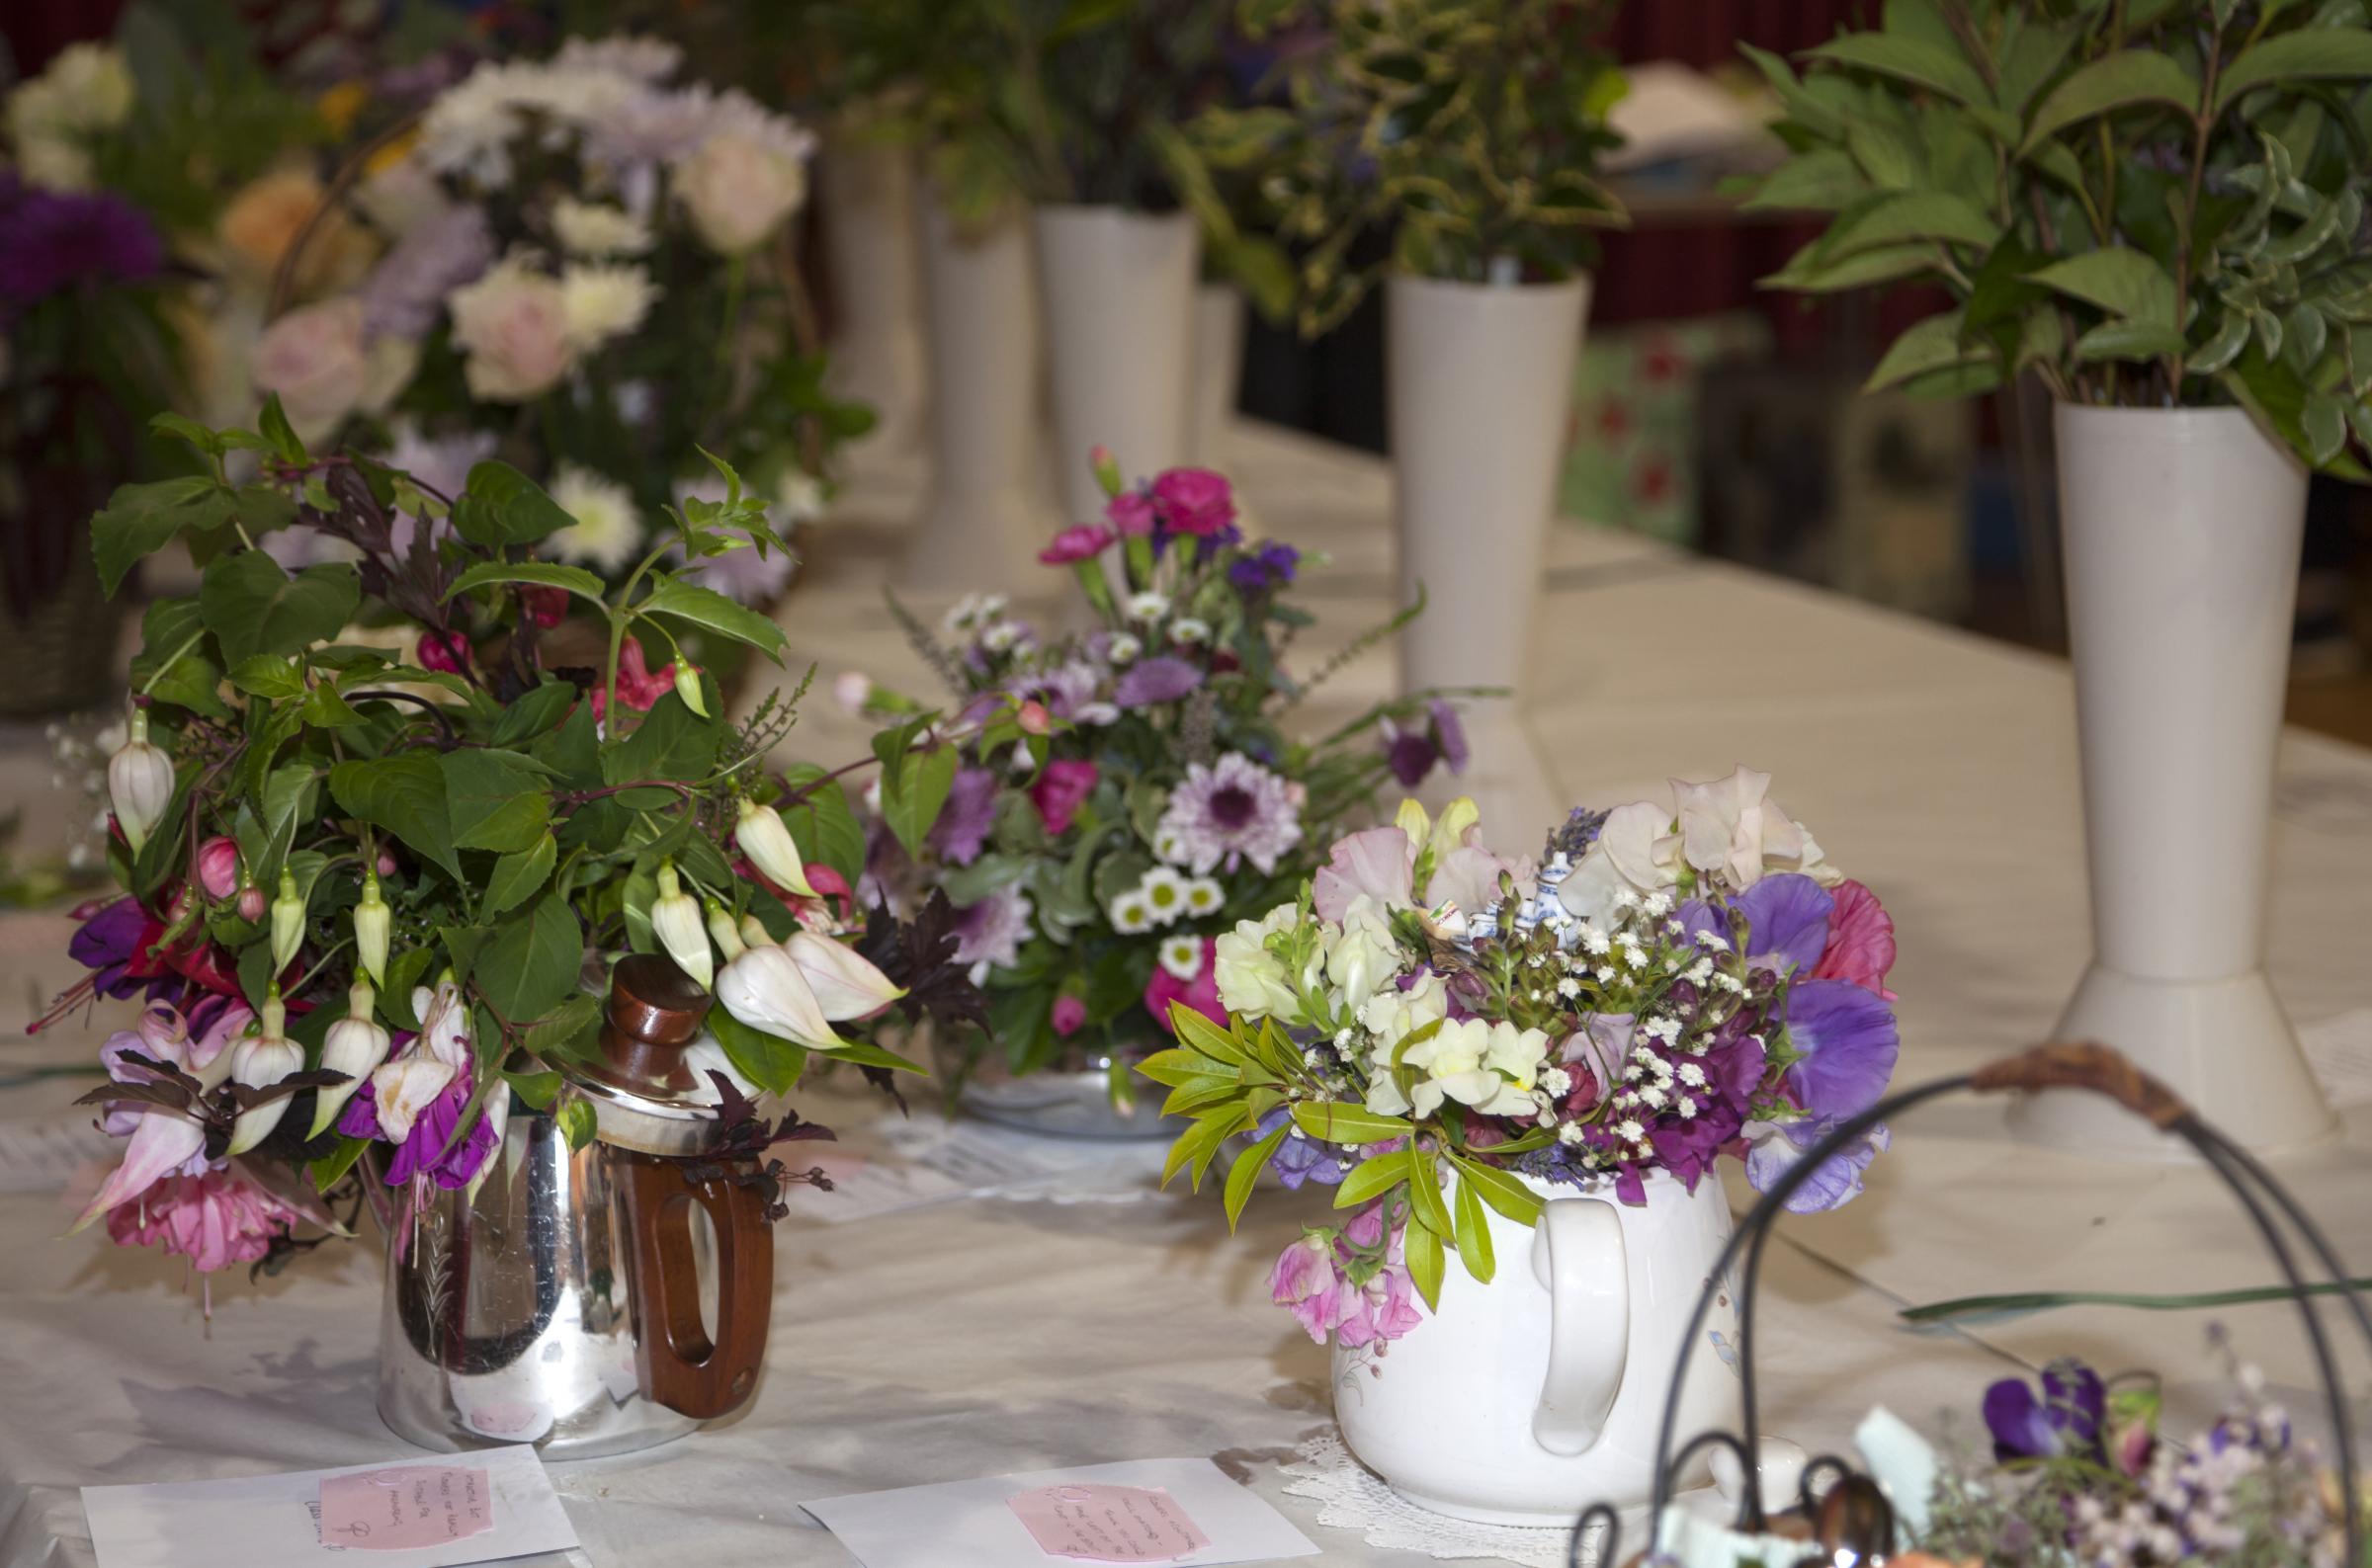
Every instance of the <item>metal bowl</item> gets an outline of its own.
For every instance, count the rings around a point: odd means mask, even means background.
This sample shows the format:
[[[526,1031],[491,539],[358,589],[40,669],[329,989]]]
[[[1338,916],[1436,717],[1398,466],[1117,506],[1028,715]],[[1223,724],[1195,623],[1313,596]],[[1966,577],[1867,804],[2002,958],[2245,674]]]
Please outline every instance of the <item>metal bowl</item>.
[[[1172,1137],[1181,1128],[1160,1116],[1161,1090],[1147,1081],[1123,1079],[1135,1091],[1125,1103],[1116,1104],[1113,1088],[1116,1061],[1124,1073],[1162,1046],[1148,1043],[1073,1051],[1059,1065],[1018,1077],[991,1055],[967,1065],[960,1050],[942,1047],[939,1052],[941,1074],[961,1080],[956,1102],[966,1112],[985,1121],[1047,1136],[1082,1139],[1143,1140]]]

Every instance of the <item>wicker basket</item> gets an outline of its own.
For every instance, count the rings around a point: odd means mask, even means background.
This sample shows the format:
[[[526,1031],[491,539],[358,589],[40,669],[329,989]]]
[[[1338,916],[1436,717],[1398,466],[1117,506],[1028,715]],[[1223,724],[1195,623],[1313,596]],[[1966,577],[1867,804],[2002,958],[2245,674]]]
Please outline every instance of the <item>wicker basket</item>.
[[[117,652],[124,610],[104,594],[90,557],[88,526],[75,530],[64,571],[46,591],[0,596],[0,714],[23,717],[87,709],[107,701],[118,683]],[[0,528],[39,528],[42,521],[22,515],[0,516]],[[22,617],[11,602],[22,597],[30,601]]]

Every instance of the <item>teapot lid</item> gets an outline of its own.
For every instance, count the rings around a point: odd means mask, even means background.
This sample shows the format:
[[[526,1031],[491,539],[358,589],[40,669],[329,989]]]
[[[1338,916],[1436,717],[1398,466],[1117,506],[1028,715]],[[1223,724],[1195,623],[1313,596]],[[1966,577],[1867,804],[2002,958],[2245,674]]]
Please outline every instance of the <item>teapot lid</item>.
[[[612,970],[603,1026],[591,1057],[563,1065],[562,1074],[595,1109],[597,1135],[605,1141],[653,1155],[699,1154],[717,1143],[716,1090],[687,1054],[700,1037],[713,998],[666,955],[638,952],[620,959]]]

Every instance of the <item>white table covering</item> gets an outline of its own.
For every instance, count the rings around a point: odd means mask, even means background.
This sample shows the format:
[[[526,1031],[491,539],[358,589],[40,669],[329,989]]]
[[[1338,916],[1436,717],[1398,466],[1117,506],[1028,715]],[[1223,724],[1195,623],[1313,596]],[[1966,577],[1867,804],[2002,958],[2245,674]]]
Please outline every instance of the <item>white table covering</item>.
[[[1293,1517],[1336,1564],[1426,1562],[1316,1524],[1310,1504],[1284,1495],[1278,1468],[1328,1417],[1325,1358],[1265,1298],[1267,1266],[1321,1197],[1263,1193],[1233,1238],[1209,1195],[1114,1205],[971,1198],[832,1226],[796,1216],[784,1224],[768,1373],[748,1412],[692,1440],[643,1454],[553,1467],[589,1558],[597,1564],[847,1564],[847,1553],[796,1509],[801,1498],[1069,1464],[1206,1451]],[[1609,804],[1745,761],[1776,775],[1775,792],[1897,916],[1906,1081],[1956,1070],[2042,1036],[2084,958],[2083,889],[2071,689],[2064,665],[1621,536],[1570,527],[1556,536],[1528,703],[1566,794]],[[1955,1294],[2043,1286],[2172,1289],[2268,1282],[2273,1274],[2223,1196],[2196,1170],[2096,1164],[2009,1143],[1995,1107],[1966,1101],[1907,1119],[1863,1199],[1838,1214],[1788,1221],[1766,1279],[1761,1364],[1770,1427],[1818,1451],[1840,1446],[1861,1412],[1882,1401],[1929,1428],[1949,1404],[1968,1433],[1986,1380],[2072,1351],[2112,1369],[2154,1363],[2194,1411],[2218,1398],[2220,1369],[2201,1350],[2202,1318],[2090,1309],[1919,1333],[1895,1326],[1897,1306]],[[56,1195],[0,1195],[0,1566],[92,1562],[77,1487],[356,1463],[402,1453],[373,1411],[380,1266],[369,1247],[324,1250],[274,1281],[221,1280],[210,1328],[176,1266],[90,1235],[55,1241],[67,1217]],[[2284,740],[2271,964],[2295,1017],[2310,1023],[2372,1005],[2364,933],[2372,867],[2372,755],[2298,733]],[[1313,658],[1386,614],[1391,590],[1388,469],[1372,459],[1249,427],[1234,434],[1228,461],[1260,526],[1334,562],[1310,578]],[[799,654],[927,691],[927,679],[878,602],[897,534],[913,483],[904,474],[865,486],[811,543],[812,571],[783,613]],[[2357,1113],[2344,1142],[2281,1166],[2360,1270],[2372,1268],[2372,1129]],[[15,1031],[25,1002],[72,978],[61,916],[0,917],[0,1028]],[[2217,1314],[2305,1415],[2312,1379],[2290,1307],[2271,1303]],[[0,762],[0,791],[20,797],[37,824],[55,811],[38,733],[16,732]],[[820,684],[794,738],[798,755],[838,760],[863,742]],[[0,1092],[0,1126],[58,1123],[82,1083],[48,1080]],[[1311,714],[1313,727],[1351,712],[1390,688],[1388,655],[1349,671]],[[12,1044],[5,1065],[89,1060],[95,1034]],[[808,1112],[863,1130],[877,1108],[827,1097]]]

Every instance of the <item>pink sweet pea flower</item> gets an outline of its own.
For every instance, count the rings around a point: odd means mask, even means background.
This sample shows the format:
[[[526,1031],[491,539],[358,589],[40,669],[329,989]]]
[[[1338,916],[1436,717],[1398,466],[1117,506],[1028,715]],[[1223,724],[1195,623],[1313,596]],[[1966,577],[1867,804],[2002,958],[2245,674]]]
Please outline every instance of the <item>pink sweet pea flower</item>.
[[[1156,509],[1152,496],[1143,491],[1125,491],[1111,499],[1106,508],[1106,517],[1121,536],[1139,536],[1151,534],[1156,520]]]
[[[1058,837],[1070,829],[1079,806],[1092,790],[1099,778],[1099,768],[1092,762],[1081,760],[1056,760],[1048,763],[1040,778],[1030,786],[1029,795],[1048,833]]]
[[[1165,523],[1172,533],[1202,536],[1218,534],[1233,521],[1237,511],[1228,479],[1213,470],[1192,467],[1168,468],[1152,481],[1152,497],[1163,506]]]
[[[1076,996],[1065,994],[1057,997],[1052,1007],[1051,1024],[1059,1037],[1067,1037],[1083,1027],[1086,1021],[1087,1011],[1083,1000]]]
[[[1228,1026],[1228,1015],[1218,996],[1215,939],[1205,939],[1202,964],[1196,978],[1190,982],[1180,980],[1165,967],[1156,964],[1144,994],[1144,1004],[1164,1030],[1175,1033],[1170,1019],[1171,1003],[1182,1002],[1224,1029]]]
[[[1411,1278],[1404,1267],[1395,1262],[1384,1267],[1362,1287],[1342,1286],[1340,1318],[1335,1331],[1342,1346],[1355,1348],[1379,1341],[1390,1341],[1405,1335],[1422,1321]]]
[[[1114,541],[1116,536],[1112,529],[1100,525],[1082,524],[1064,530],[1037,556],[1041,563],[1056,566],[1068,565],[1093,558]]]
[[[1288,1307],[1315,1343],[1324,1344],[1339,1322],[1341,1299],[1350,1292],[1339,1275],[1332,1244],[1324,1233],[1307,1235],[1288,1246],[1271,1269],[1272,1301]]]
[[[1382,826],[1349,835],[1333,844],[1326,866],[1318,870],[1313,882],[1313,909],[1320,919],[1340,923],[1354,898],[1365,894],[1387,910],[1414,907],[1413,879],[1416,848],[1405,831],[1396,826]]]
[[[1897,998],[1883,983],[1897,955],[1893,922],[1875,895],[1864,884],[1847,879],[1833,888],[1826,946],[1811,972],[1810,979],[1841,979],[1863,987],[1889,1002]]]

